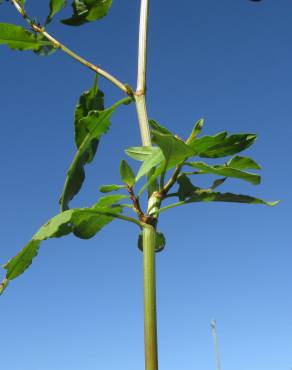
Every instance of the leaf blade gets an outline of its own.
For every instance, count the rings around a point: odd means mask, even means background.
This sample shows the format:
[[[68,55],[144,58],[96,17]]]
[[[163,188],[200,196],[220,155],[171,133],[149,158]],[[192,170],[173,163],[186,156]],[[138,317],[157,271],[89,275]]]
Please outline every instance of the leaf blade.
[[[45,22],[45,25],[49,24],[57,13],[61,11],[67,4],[67,0],[50,0],[50,12]]]
[[[84,166],[92,160],[101,136],[107,132],[110,126],[110,118],[117,108],[119,106],[123,104],[128,104],[131,100],[130,98],[126,98],[119,101],[103,111],[91,111],[89,115],[83,119],[89,131],[79,147],[69,168],[61,196],[59,202],[61,207],[61,211],[67,210],[70,202],[80,190],[85,178],[85,173]]]
[[[261,179],[259,175],[244,171],[224,165],[218,165],[212,166],[207,164],[203,162],[187,162],[186,165],[190,166],[197,169],[203,174],[212,174],[225,177],[228,177],[240,179],[248,182],[254,185],[258,185],[260,183]]]
[[[124,182],[127,186],[132,187],[133,187],[136,181],[135,178],[135,176],[131,168],[128,163],[124,160],[122,160],[120,166],[120,173],[123,184]]]
[[[195,140],[188,145],[197,153],[195,154],[199,156],[205,158],[218,158],[236,154],[248,148],[253,144],[257,137],[255,134],[249,134],[251,133],[243,134],[235,134],[228,136],[227,132],[222,132],[212,136],[204,136]]]
[[[98,20],[104,17],[108,12],[112,4],[112,0],[73,0],[72,5],[73,10],[73,14],[70,18],[62,20],[61,22],[66,25],[73,26],[79,26],[89,22]]]
[[[31,50],[35,51],[39,50],[42,46],[53,46],[50,42],[38,37],[33,33],[20,26],[15,25],[6,23],[0,23],[0,44],[4,44],[10,48],[10,49],[22,51]]]

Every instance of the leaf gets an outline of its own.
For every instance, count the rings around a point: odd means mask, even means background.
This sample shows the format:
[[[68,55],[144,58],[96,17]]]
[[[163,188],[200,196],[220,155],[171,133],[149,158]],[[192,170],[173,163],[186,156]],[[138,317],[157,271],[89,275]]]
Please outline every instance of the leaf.
[[[156,168],[149,181],[148,182],[149,184],[153,183],[158,176],[165,173],[166,171],[175,166],[182,163],[184,160],[193,155],[193,150],[180,139],[173,135],[166,134],[162,134],[156,131],[152,131],[153,140],[158,146],[161,150],[163,154],[164,159],[160,165],[160,166]],[[141,170],[140,167],[139,174]]]
[[[130,99],[126,98],[118,102],[109,108],[103,111],[91,111],[89,115],[81,120],[87,126],[88,132],[83,141],[79,146],[78,150],[69,168],[65,182],[63,192],[60,199],[61,211],[68,209],[69,203],[80,190],[85,178],[84,166],[91,161],[93,157],[100,138],[104,134],[107,132],[110,126],[110,119],[113,113],[119,105],[126,103]]]
[[[6,276],[4,280],[0,285],[0,295],[4,290],[10,281],[22,274],[31,264],[33,260],[37,255],[42,241],[51,238],[58,238],[73,233],[78,237],[83,239],[87,239],[92,237],[121,213],[123,208],[121,205],[112,205],[125,196],[120,196],[118,199],[117,195],[115,199],[107,197],[101,198],[98,203],[91,208],[84,208],[68,210],[59,214],[54,217],[41,227],[38,231],[22,250],[15,256],[8,261],[4,266],[6,270]]]
[[[179,185],[178,192],[178,196],[179,200],[185,200],[185,199],[193,194],[195,190],[199,189],[199,188],[193,185],[191,181],[186,175],[182,174],[177,178],[177,182]]]
[[[92,209],[85,209],[75,210],[72,216],[73,230],[74,235],[82,239],[89,239],[96,235],[103,227],[107,225],[113,220],[114,216],[122,212],[122,206],[117,206],[113,207],[99,206],[95,205]]]
[[[162,134],[166,134],[173,135],[168,129],[163,126],[159,124],[155,121],[153,120],[149,120],[149,124],[152,130],[154,130]]]
[[[57,215],[48,222],[39,229],[39,230],[22,250],[14,257],[7,262],[3,267],[7,270],[6,277],[6,286],[9,281],[14,279],[20,275],[31,265],[33,258],[37,256],[41,241],[45,240],[49,238],[60,237],[69,234],[71,231],[71,218],[74,211],[70,210]]]
[[[138,194],[140,196],[145,189],[155,182],[158,176],[162,175],[162,179],[165,172],[171,168],[175,166],[183,163],[183,161],[194,154],[191,148],[187,145],[180,139],[173,135],[166,134],[162,134],[156,131],[153,131],[152,134],[154,142],[158,145],[161,150],[162,155],[158,152],[154,158],[149,157],[141,166],[136,177],[136,181],[141,177],[147,173],[148,173],[149,169],[159,164],[160,164],[153,172],[149,178],[147,182],[141,189]]]
[[[128,196],[120,194],[112,194],[114,195],[109,195],[99,198],[98,202],[93,206],[93,208],[108,207],[118,202],[123,199],[128,198]]]
[[[221,179],[216,179],[211,186],[210,189],[213,190],[220,186],[225,182],[227,178],[219,178]]]
[[[160,148],[156,147],[153,147],[152,153],[145,159],[138,172],[136,176],[136,182],[143,176],[149,173],[151,169],[158,165],[165,159],[163,154]]]
[[[222,132],[217,134],[213,136],[205,136],[195,140],[189,145],[200,157],[209,158],[216,158],[223,157],[235,154],[242,151],[246,149],[253,144],[256,139],[256,134],[236,134],[228,136],[226,132]]]
[[[221,202],[245,203],[252,204],[262,204],[270,206],[274,206],[278,204],[279,202],[280,201],[276,201],[268,202],[251,196],[238,194],[213,192],[208,190],[196,190],[192,196],[186,200],[186,203],[199,202],[203,201],[208,202],[212,201]]]
[[[100,192],[105,193],[106,193],[119,190],[125,188],[125,186],[123,185],[118,185],[112,184],[110,185],[103,185],[99,188]]]
[[[135,176],[131,168],[128,163],[124,160],[122,160],[120,166],[120,173],[122,181],[128,186],[131,187],[135,184]]]
[[[236,178],[249,182],[255,185],[259,184],[261,180],[260,176],[256,174],[251,173],[242,171],[225,165],[218,165],[210,166],[203,162],[187,162],[186,165],[190,166],[199,170],[201,174],[214,174],[220,176]]]
[[[251,169],[260,170],[261,168],[255,161],[248,157],[247,157],[236,156],[232,158],[227,162],[227,166],[237,169],[242,170]]]
[[[154,154],[154,152],[160,151],[160,149],[156,147],[148,146],[141,146],[139,147],[130,147],[125,150],[125,153],[130,157],[136,160],[141,161],[145,161],[149,156]]]
[[[66,7],[67,3],[67,1],[65,0],[50,0],[50,12],[45,22],[45,25],[49,24],[52,20],[55,15],[60,11],[62,10],[62,8]]]
[[[104,94],[98,87],[98,75],[95,75],[94,81],[93,85],[89,91],[86,91],[80,96],[79,101],[75,109],[74,118],[75,138],[75,142],[78,149],[88,133],[88,128],[86,124],[83,119],[90,115],[92,111],[104,111]],[[94,155],[96,148],[91,154],[90,158],[92,159]]]
[[[177,180],[179,185],[178,194],[179,200],[182,201],[179,205],[184,204],[203,201],[210,202],[208,201],[229,202],[245,203],[256,204],[263,204],[273,206],[279,203],[278,201],[272,202],[267,202],[257,198],[251,196],[243,195],[239,195],[231,193],[225,193],[213,192],[211,188],[209,189],[202,189],[197,187],[192,184],[189,178],[185,175],[180,175]],[[221,183],[223,180],[221,178]]]
[[[167,163],[167,168],[170,168],[182,162],[187,158],[194,155],[193,150],[180,139],[172,135],[166,134],[162,134],[154,130],[152,134],[154,143],[158,145],[158,146],[162,151],[165,159]]]
[[[22,51],[27,50],[31,50],[38,51],[42,47],[49,46],[53,46],[50,42],[39,37],[35,34],[29,31],[22,27],[18,26],[12,24],[0,23],[0,44],[6,44],[9,48]]]
[[[98,20],[102,18],[106,15],[110,8],[112,4],[112,0],[73,0],[72,5],[73,11],[73,15],[69,18],[61,21],[63,24],[71,26],[79,26],[85,23]]]
[[[161,252],[164,248],[166,244],[166,240],[164,234],[160,232],[156,231],[155,240],[155,251],[156,253]],[[138,239],[138,246],[139,250],[143,252],[143,238],[142,233],[140,233]]]
[[[193,143],[202,129],[204,124],[204,119],[201,119],[197,121],[189,137],[186,141],[186,145],[187,143],[188,145]]]

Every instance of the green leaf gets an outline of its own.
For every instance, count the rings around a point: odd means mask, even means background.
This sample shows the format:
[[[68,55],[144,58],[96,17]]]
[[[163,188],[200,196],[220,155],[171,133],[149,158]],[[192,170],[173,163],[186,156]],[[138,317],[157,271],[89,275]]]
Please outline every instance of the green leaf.
[[[193,143],[202,129],[204,124],[204,119],[201,119],[197,121],[189,137],[186,141],[186,145],[187,143],[188,145]]]
[[[72,4],[73,14],[70,18],[60,21],[64,24],[71,26],[79,26],[85,23],[98,20],[102,18],[106,15],[110,8],[112,4],[112,0],[74,0]]]
[[[89,239],[96,235],[102,228],[110,223],[114,219],[114,215],[120,214],[123,211],[121,206],[110,207],[104,206],[99,206],[95,205],[92,209],[85,209],[75,210],[72,216],[73,232],[76,237],[83,239]]]
[[[162,134],[154,130],[152,133],[154,143],[158,145],[158,147],[162,150],[165,160],[167,164],[166,168],[171,168],[176,165],[182,162],[187,158],[194,155],[193,150],[180,139],[173,135],[166,134]]]
[[[225,182],[227,178],[219,178],[221,179],[216,179],[211,186],[210,189],[213,190],[220,186]]]
[[[84,118],[88,118],[90,115],[95,114],[91,111],[104,111],[104,94],[98,87],[98,75],[95,75],[94,81],[93,85],[89,91],[86,91],[80,96],[79,101],[75,109],[74,118],[75,138],[75,142],[78,149],[81,145],[88,133],[88,128],[86,124],[86,120],[84,123]],[[97,147],[94,147],[89,159],[90,162],[94,156]]]
[[[100,192],[105,193],[111,192],[113,191],[117,191],[126,187],[123,185],[118,185],[112,184],[110,185],[103,185],[99,188]]]
[[[136,177],[136,181],[141,177],[147,173],[148,173],[150,169],[159,164],[160,164],[153,172],[145,185],[141,189],[138,194],[140,196],[145,189],[155,182],[158,176],[162,175],[163,178],[165,172],[171,168],[182,163],[186,159],[191,156],[193,156],[193,150],[180,139],[173,135],[166,134],[162,134],[156,131],[152,131],[153,141],[157,144],[161,151],[161,153],[157,152],[155,156],[147,158],[140,168]]]
[[[180,164],[189,157],[193,155],[193,150],[180,139],[173,135],[166,134],[162,134],[154,130],[152,133],[154,143],[156,143],[161,150],[163,154],[164,159],[160,165],[155,170],[149,181],[150,185],[159,175],[164,174],[168,170],[173,167]],[[140,168],[139,174],[141,170]]]
[[[131,187],[135,184],[135,176],[131,168],[128,163],[124,160],[122,160],[120,166],[120,173],[122,181],[128,186]]]
[[[4,290],[10,281],[22,274],[31,264],[33,260],[37,255],[42,241],[51,238],[58,238],[73,233],[78,237],[83,239],[87,239],[92,237],[121,213],[123,208],[121,205],[115,205],[115,203],[126,196],[115,197],[115,200],[111,195],[111,199],[108,197],[101,198],[98,203],[91,208],[84,208],[68,210],[59,214],[54,217],[41,227],[38,231],[21,251],[4,265],[6,272],[6,276],[4,280],[0,285],[0,295]]]
[[[272,202],[267,202],[257,198],[251,196],[243,195],[239,195],[231,193],[225,193],[213,192],[211,188],[209,189],[202,189],[197,187],[192,184],[189,178],[185,175],[180,175],[177,180],[178,184],[179,184],[178,195],[181,204],[196,202],[206,201],[207,202],[211,201],[226,202],[248,203],[255,204],[265,204],[271,206],[273,206],[279,203],[278,201]],[[223,179],[220,179],[222,184]]]
[[[67,5],[67,1],[65,0],[50,0],[50,12],[45,22],[46,25],[50,23],[54,16],[60,11]]]
[[[160,232],[156,231],[155,240],[155,251],[156,253],[161,252],[164,248],[166,244],[166,240],[164,234]],[[141,232],[139,235],[138,242],[138,246],[139,250],[143,252],[143,237]]]
[[[210,166],[203,162],[187,162],[186,165],[190,166],[199,170],[201,174],[214,174],[220,176],[236,178],[249,182],[255,185],[259,184],[261,180],[260,176],[256,174],[251,173],[242,171],[232,167],[224,165],[218,165]]]
[[[37,51],[41,48],[47,46],[53,46],[50,42],[39,37],[35,34],[29,31],[22,27],[18,26],[12,24],[0,23],[0,44],[6,44],[9,48],[22,51],[27,50],[32,50]]]
[[[14,279],[20,275],[31,265],[33,258],[37,256],[41,241],[45,240],[49,238],[60,237],[69,234],[71,231],[71,220],[74,210],[70,210],[57,215],[48,222],[39,229],[39,230],[22,250],[14,257],[7,262],[3,267],[7,270],[6,277],[6,286],[9,280]]]
[[[99,198],[98,202],[93,206],[93,208],[108,207],[118,202],[123,199],[128,198],[128,196],[120,194],[112,194],[114,195],[109,195]]]
[[[242,170],[251,169],[260,170],[261,168],[255,161],[248,157],[247,157],[236,156],[232,158],[227,162],[227,166],[237,169]]]
[[[60,199],[61,211],[68,209],[69,203],[80,190],[85,178],[84,166],[91,161],[93,157],[100,138],[104,134],[107,132],[110,126],[110,119],[113,113],[119,105],[127,103],[129,99],[127,98],[118,102],[109,108],[103,111],[91,111],[88,116],[80,120],[86,125],[88,132],[81,144],[79,145],[78,150],[69,168],[64,186],[63,192]]]
[[[235,154],[242,151],[246,149],[253,144],[256,139],[256,134],[236,134],[228,136],[226,132],[222,132],[217,134],[213,136],[205,136],[195,140],[189,145],[196,153],[195,154],[205,158],[216,158],[223,157]]]
[[[152,153],[145,159],[140,168],[138,172],[136,177],[136,181],[137,181],[143,176],[149,173],[151,169],[158,165],[159,164],[165,159],[163,154],[160,148],[156,147],[153,147]]]
[[[237,194],[229,193],[224,193],[214,192],[207,190],[200,190],[196,190],[192,196],[186,200],[186,203],[201,202],[203,201],[206,202],[214,201],[219,202],[228,202],[239,203],[258,204],[262,204],[270,206],[278,205],[279,201],[268,202],[261,199],[246,195]]]
[[[179,185],[178,192],[178,196],[179,200],[184,200],[188,197],[192,195],[195,190],[199,189],[199,188],[193,185],[191,181],[186,175],[183,174],[178,177],[177,182]]]
[[[154,130],[162,134],[166,134],[173,135],[168,129],[163,126],[159,124],[155,121],[153,120],[149,120],[149,124],[152,130]]]
[[[156,147],[146,146],[141,146],[139,147],[130,147],[125,150],[125,153],[130,157],[136,160],[140,161],[144,161],[150,156],[154,154],[155,152],[160,151],[160,149]]]

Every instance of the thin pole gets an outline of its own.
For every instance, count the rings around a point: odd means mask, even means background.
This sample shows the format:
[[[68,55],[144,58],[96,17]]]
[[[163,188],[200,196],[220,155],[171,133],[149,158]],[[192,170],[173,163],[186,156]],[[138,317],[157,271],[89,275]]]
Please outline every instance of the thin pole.
[[[216,364],[216,370],[221,370],[221,364],[219,348],[218,342],[217,329],[217,325],[216,320],[213,319],[211,322],[211,326],[214,343],[215,356]]]

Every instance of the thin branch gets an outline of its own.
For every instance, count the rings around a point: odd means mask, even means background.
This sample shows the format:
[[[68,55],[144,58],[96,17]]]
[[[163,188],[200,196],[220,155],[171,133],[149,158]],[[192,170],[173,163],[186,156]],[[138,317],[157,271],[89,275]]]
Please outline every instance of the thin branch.
[[[129,198],[132,200],[133,205],[133,209],[136,213],[138,216],[140,221],[145,222],[146,222],[146,217],[143,212],[140,205],[139,198],[136,197],[134,191],[132,187],[128,186],[127,185],[127,190],[129,194]]]
[[[127,216],[125,216],[121,214],[117,214],[105,211],[99,211],[95,209],[92,209],[87,211],[91,212],[95,214],[98,214],[107,216],[119,219],[133,223],[137,225],[141,228],[143,226],[141,222],[140,222],[134,218]]]
[[[175,193],[169,193],[164,196],[164,198],[177,197],[178,197],[179,193],[178,195],[178,192],[173,192]]]
[[[21,4],[16,0],[11,0],[16,9],[20,14],[23,18],[35,32],[42,34],[45,38],[51,42],[54,47],[61,50],[74,59],[88,68],[102,76],[108,80],[113,84],[120,89],[129,96],[133,96],[133,91],[129,86],[124,84],[115,77],[106,71],[88,61],[77,54],[71,50],[61,43],[47,32],[46,33],[45,28],[38,25],[28,16],[25,10]]]
[[[168,192],[174,184],[176,181],[180,173],[181,169],[183,166],[183,164],[179,164],[181,165],[176,166],[176,168],[173,174],[167,183],[161,191],[161,195],[164,197]]]
[[[188,202],[184,201],[179,201],[181,202],[174,203],[161,208],[157,211],[157,215],[158,214],[172,208],[183,205],[188,204]]]

